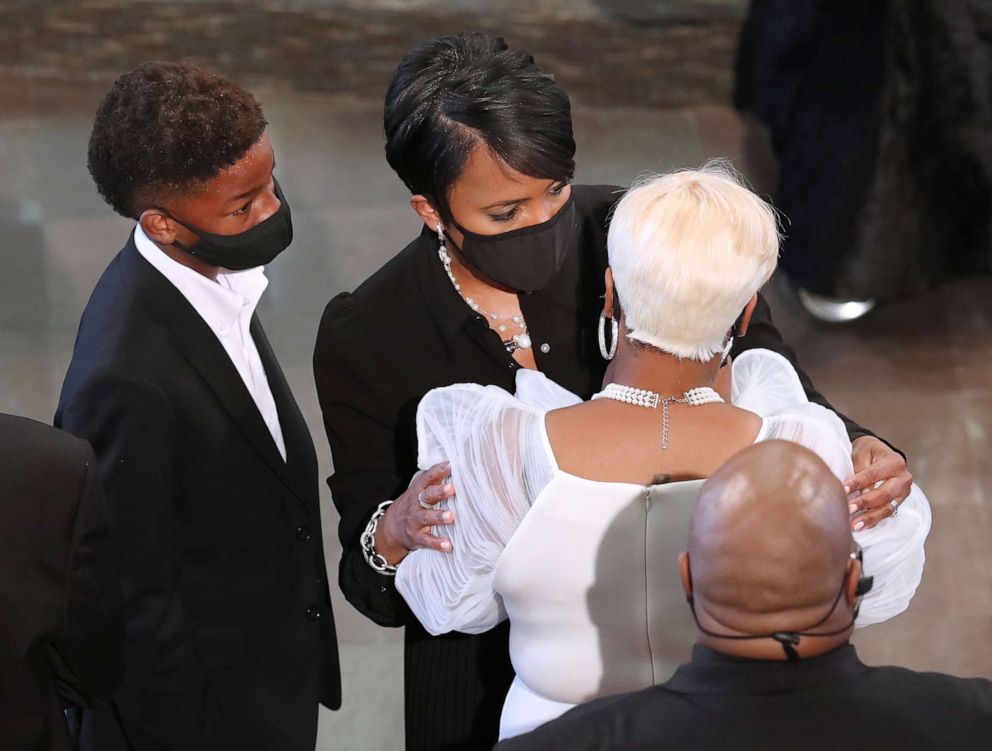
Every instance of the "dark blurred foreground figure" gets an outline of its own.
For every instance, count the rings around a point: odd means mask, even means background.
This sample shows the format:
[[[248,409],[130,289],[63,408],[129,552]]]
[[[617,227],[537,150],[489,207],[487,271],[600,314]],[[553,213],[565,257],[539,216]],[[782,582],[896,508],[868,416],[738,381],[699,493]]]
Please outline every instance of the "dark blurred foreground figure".
[[[830,300],[885,300],[908,296],[951,275],[992,269],[992,48],[992,15],[985,0],[888,0],[868,3],[857,0],[754,0],[743,30],[739,55],[736,107],[753,113],[768,126],[781,168],[776,203],[788,218],[781,265],[794,285],[808,293],[800,296],[810,313],[841,320],[867,308],[830,306]]]
[[[263,268],[292,242],[290,207],[273,176],[275,157],[260,106],[248,92],[233,82],[187,64],[147,63],[117,79],[98,111],[90,141],[88,166],[100,192],[117,212],[135,221],[134,232],[100,278],[84,311],[56,417],[57,424],[91,442],[95,452],[115,536],[115,564],[127,606],[127,670],[111,711],[84,711],[81,738],[86,750],[312,751],[316,739],[318,702],[335,709],[340,703],[337,647],[321,546],[316,457],[308,430],[254,309],[268,284]]]
[[[120,596],[108,567],[109,539],[93,453],[84,441],[26,418],[0,414],[0,748],[4,751],[61,751],[72,747],[65,715],[65,707],[108,701],[123,672],[123,625]]]
[[[984,679],[961,679],[934,673],[918,673],[901,668],[864,666],[849,641],[861,596],[871,588],[871,578],[862,574],[861,554],[849,531],[844,490],[817,455],[796,444],[770,440],[739,452],[705,483],[693,515],[688,551],[680,556],[681,577],[698,629],[691,661],[680,667],[668,683],[641,691],[603,699],[577,708],[533,732],[498,744],[498,751],[654,751],[661,748],[711,750],[864,749],[947,750],[984,748],[992,737],[992,682]]]

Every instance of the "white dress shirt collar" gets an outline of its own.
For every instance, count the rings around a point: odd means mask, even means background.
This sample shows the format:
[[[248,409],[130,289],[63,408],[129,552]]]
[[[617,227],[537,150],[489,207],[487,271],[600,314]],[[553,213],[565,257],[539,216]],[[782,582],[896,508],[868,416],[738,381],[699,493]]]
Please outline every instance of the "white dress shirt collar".
[[[286,460],[286,450],[277,407],[268,382],[267,374],[250,331],[250,325],[256,307],[268,283],[262,266],[242,271],[221,271],[215,281],[172,259],[150,240],[139,225],[135,227],[134,238],[137,251],[180,292],[213,332],[240,376],[269,430],[282,459]]]
[[[226,336],[244,311],[250,319],[268,283],[262,266],[242,271],[220,271],[215,282],[171,258],[150,240],[139,223],[135,228],[134,239],[138,252],[179,290],[218,337]]]

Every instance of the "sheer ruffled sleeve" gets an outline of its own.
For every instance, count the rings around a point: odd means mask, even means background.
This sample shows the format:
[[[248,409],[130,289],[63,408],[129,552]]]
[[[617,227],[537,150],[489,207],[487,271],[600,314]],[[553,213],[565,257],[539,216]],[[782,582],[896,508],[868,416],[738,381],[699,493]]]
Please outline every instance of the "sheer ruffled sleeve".
[[[411,552],[400,565],[396,579],[397,588],[427,631],[435,635],[451,631],[478,633],[488,630],[507,617],[501,599],[492,586],[497,560],[538,494],[547,483],[553,471],[544,445],[542,427],[544,412],[527,405],[497,387],[461,384],[430,391],[420,403],[417,415],[418,465],[423,469],[442,461],[450,461],[456,494],[440,507],[449,507],[456,513],[456,523],[436,528],[435,533],[452,541],[452,552],[446,553],[423,549]]]
[[[541,411],[547,412],[552,410],[580,404],[582,399],[539,371],[522,368],[517,371],[515,379],[516,397],[525,403]]]
[[[755,349],[744,353],[733,363],[732,400],[735,405],[764,417],[762,440],[781,439],[796,442],[817,453],[842,483],[854,473],[851,457],[852,447],[842,421],[830,410],[808,401],[793,367],[785,358],[767,350]],[[856,625],[860,627],[884,621],[904,611],[908,606],[921,580],[925,559],[924,544],[930,528],[931,518],[928,500],[922,490],[914,484],[910,494],[901,504],[898,515],[885,519],[872,529],[854,533],[853,537],[863,548],[865,573],[874,577],[874,587],[863,599]]]

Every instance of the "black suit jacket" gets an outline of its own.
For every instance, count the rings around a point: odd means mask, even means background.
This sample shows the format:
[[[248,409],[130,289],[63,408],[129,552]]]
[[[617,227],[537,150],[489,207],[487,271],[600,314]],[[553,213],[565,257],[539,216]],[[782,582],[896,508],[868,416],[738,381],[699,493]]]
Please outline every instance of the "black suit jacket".
[[[92,451],[84,441],[26,418],[0,414],[0,749],[7,751],[63,751],[71,748],[63,709],[67,706],[108,700],[123,673],[123,625],[120,594],[109,568],[109,536]]]
[[[425,228],[420,236],[351,294],[340,294],[329,303],[322,318],[314,356],[315,378],[336,472],[327,480],[341,517],[339,532],[343,550],[339,581],[348,601],[372,620],[384,626],[407,626],[405,659],[407,748],[411,751],[488,748],[495,742],[501,706],[512,676],[507,647],[508,623],[478,637],[453,633],[434,638],[426,634],[397,593],[391,578],[377,574],[365,563],[358,539],[377,504],[404,491],[417,468],[415,415],[419,401],[429,389],[464,382],[497,385],[513,393],[517,365],[485,320],[470,310],[454,290],[438,258],[436,236]],[[600,389],[606,365],[599,352],[597,334],[607,260],[606,237],[608,212],[622,193],[617,187],[576,185],[572,188],[579,228],[561,269],[548,288],[519,297],[540,371],[585,399]],[[734,351],[763,346],[781,353],[795,364],[795,357],[774,326],[766,301],[760,299],[747,335],[737,340]],[[811,400],[829,406],[800,369],[800,377]],[[852,438],[869,432],[847,420]]]
[[[963,679],[935,673],[919,673],[896,667],[867,667],[860,662],[852,645],[846,645],[824,655],[796,663],[741,660],[696,645],[691,663],[681,666],[667,683],[637,692],[604,698],[574,709],[530,733],[499,743],[497,751],[659,751],[663,749],[692,749],[696,751],[792,751],[796,749],[862,751],[972,751],[992,746],[992,682],[981,678]]]
[[[341,701],[335,632],[323,563],[315,454],[308,430],[256,317],[250,326],[277,407],[288,456],[284,462],[246,387],[214,333],[176,288],[138,253],[132,238],[98,281],[84,312],[56,418],[57,424],[91,442],[97,457],[116,537],[116,563],[127,605],[127,671],[111,712],[92,712],[84,717],[84,749],[312,749],[315,741],[318,700],[335,709]]]

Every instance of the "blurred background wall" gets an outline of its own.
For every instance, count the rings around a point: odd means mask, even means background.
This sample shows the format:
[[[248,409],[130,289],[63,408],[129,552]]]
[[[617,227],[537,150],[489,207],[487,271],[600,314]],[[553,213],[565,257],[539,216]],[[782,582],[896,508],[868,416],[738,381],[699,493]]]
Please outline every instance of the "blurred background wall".
[[[401,53],[417,41],[454,29],[474,28],[502,33],[519,45],[541,52],[541,60],[578,99],[591,103],[672,106],[729,101],[734,50],[746,6],[744,0],[668,1],[628,0],[447,0],[441,3],[424,0],[300,0],[225,2],[127,0],[0,0],[0,66],[44,78],[99,80],[147,59],[184,56],[247,80],[283,81],[301,90],[380,97]],[[597,74],[591,76],[587,64],[596,62]]]

